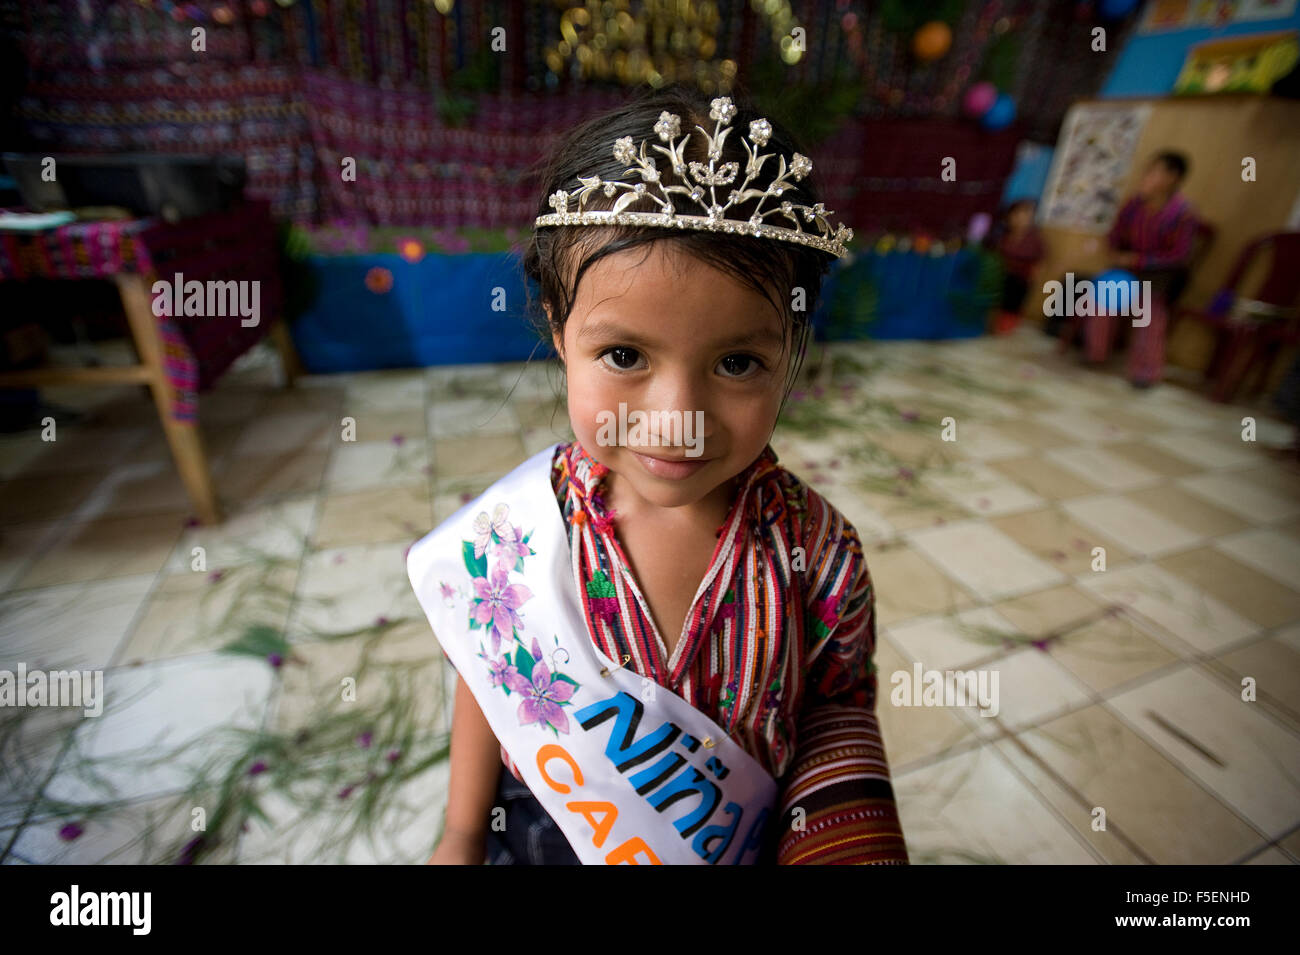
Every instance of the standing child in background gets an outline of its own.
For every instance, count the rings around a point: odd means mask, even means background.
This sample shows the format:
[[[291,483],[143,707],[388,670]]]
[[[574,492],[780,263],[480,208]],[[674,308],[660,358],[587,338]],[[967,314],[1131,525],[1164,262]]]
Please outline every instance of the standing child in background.
[[[857,532],[829,503],[779,464],[768,442],[799,368],[823,277],[853,232],[832,224],[790,134],[749,108],[680,87],[657,91],[563,133],[542,172],[542,199],[523,265],[541,291],[541,321],[562,362],[574,441],[545,449],[412,547],[407,564],[414,589],[459,677],[452,731],[449,793],[443,834],[431,862],[460,864],[907,863],[876,715],[874,592]]]
[[[994,334],[1008,334],[1018,325],[1023,304],[1038,264],[1045,255],[1044,241],[1034,223],[1035,200],[1022,199],[1014,202],[1007,208],[1004,218],[1004,230],[997,245],[1004,272],[1001,306],[994,325]]]

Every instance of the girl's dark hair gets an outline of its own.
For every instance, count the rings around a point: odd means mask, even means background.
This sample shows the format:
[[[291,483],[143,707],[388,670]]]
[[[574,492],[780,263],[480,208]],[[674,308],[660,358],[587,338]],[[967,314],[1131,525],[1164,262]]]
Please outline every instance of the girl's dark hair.
[[[616,253],[661,242],[670,244],[673,250],[707,263],[765,296],[777,308],[790,339],[792,358],[787,390],[797,373],[808,339],[810,321],[833,256],[800,244],[760,237],[684,229],[613,225],[582,227],[545,227],[534,229],[523,258],[524,271],[540,288],[540,301],[528,300],[529,314],[548,342],[553,332],[562,335],[584,274],[596,261]],[[638,151],[642,140],[660,143],[652,128],[665,110],[680,117],[681,138],[691,133],[683,157],[687,170],[692,160],[708,165],[707,144],[697,125],[712,133],[716,122],[709,117],[712,97],[692,87],[676,85],[643,93],[626,104],[590,119],[560,137],[532,174],[541,183],[536,215],[553,213],[548,197],[562,189],[572,194],[582,177],[599,175],[602,180],[641,181],[613,156],[614,141],[629,135]],[[759,112],[743,94],[730,95],[737,111],[730,124],[734,131],[724,141],[720,163],[736,161],[741,171],[732,185],[719,189],[720,199],[743,182],[748,157],[742,142],[752,120],[768,118],[773,132],[762,152],[784,155],[788,164],[794,152],[805,152],[787,129]],[[813,172],[786,189],[783,198],[811,207],[820,201]],[[647,154],[655,158],[662,185],[696,185],[675,176],[670,161],[647,147]],[[749,187],[764,189],[778,176],[779,159],[769,159]],[[623,190],[608,198],[598,189],[586,201],[584,211],[611,209]],[[748,219],[759,200],[751,198],[728,209],[728,219]],[[641,198],[625,208],[629,211],[661,211],[651,198]],[[702,210],[674,195],[676,207],[681,214],[699,214]],[[794,311],[792,299],[795,288],[804,289],[804,311]],[[763,211],[775,208],[771,198],[766,199]],[[768,220],[783,225],[779,216]]]

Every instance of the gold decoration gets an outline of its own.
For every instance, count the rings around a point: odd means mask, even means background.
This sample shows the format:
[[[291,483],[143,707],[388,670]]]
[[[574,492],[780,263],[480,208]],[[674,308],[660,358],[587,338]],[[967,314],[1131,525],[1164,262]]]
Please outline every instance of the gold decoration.
[[[706,92],[724,94],[732,91],[738,70],[734,59],[717,60],[721,17],[716,3],[687,0],[588,0],[577,6],[570,0],[553,0],[561,13],[559,39],[544,52],[547,69],[556,74],[569,74],[583,81],[614,81],[631,86],[646,84],[658,88],[673,82],[691,81]],[[796,63],[804,53],[792,47],[791,34],[797,25],[788,0],[754,0],[754,9],[768,21],[785,63]]]

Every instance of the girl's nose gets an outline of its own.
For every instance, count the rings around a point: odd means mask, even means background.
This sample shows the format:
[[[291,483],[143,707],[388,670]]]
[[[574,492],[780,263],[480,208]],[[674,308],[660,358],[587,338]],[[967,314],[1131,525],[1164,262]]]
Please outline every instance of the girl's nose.
[[[666,372],[657,376],[646,394],[646,411],[678,412],[685,426],[692,429],[690,433],[698,437],[708,438],[712,433],[712,415],[710,411],[711,401],[706,383],[687,373]]]

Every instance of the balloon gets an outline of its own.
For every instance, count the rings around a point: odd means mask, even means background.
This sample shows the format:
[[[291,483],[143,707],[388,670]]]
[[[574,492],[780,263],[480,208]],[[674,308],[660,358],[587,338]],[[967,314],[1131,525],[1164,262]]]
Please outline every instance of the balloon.
[[[1103,314],[1102,309],[1103,305],[1109,306],[1113,304],[1116,312],[1120,314],[1127,314],[1130,300],[1130,292],[1133,287],[1130,283],[1137,281],[1136,276],[1126,270],[1118,269],[1109,269],[1096,276],[1094,280],[1094,303],[1099,314]],[[1101,283],[1117,283],[1112,288],[1101,289]]]
[[[1099,11],[1103,18],[1114,20],[1120,19],[1128,15],[1135,8],[1137,0],[1101,0]]]
[[[994,104],[998,95],[996,87],[991,82],[980,82],[973,85],[967,90],[963,100],[963,110],[969,117],[976,118],[983,116]]]
[[[947,53],[951,45],[952,39],[951,30],[947,24],[940,21],[932,21],[921,26],[913,36],[912,48],[915,56],[920,60],[928,62],[939,59]]]
[[[992,106],[982,117],[981,122],[986,129],[995,130],[1003,129],[1011,124],[1015,117],[1016,113],[1014,101],[1007,93],[1001,93],[997,98]]]

